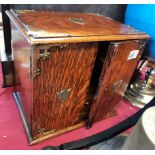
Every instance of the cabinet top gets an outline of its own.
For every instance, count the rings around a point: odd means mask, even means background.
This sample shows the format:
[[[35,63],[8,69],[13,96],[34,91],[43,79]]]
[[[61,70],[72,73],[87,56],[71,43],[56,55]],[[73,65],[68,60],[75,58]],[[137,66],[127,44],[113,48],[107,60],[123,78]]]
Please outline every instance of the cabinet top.
[[[112,19],[101,15],[90,13],[85,13],[57,12],[45,11],[23,10],[11,10],[6,12],[10,19],[16,26],[29,42],[33,44],[40,43],[55,43],[78,42],[101,41],[123,40],[136,39],[146,39],[150,37],[144,33],[130,27]]]

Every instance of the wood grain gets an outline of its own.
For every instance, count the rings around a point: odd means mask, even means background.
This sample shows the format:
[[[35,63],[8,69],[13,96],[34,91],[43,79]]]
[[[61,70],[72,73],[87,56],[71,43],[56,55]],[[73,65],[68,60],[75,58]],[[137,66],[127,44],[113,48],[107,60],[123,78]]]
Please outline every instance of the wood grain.
[[[132,41],[114,42],[110,43],[109,49],[108,49],[106,58],[105,59],[102,71],[100,78],[100,83],[98,93],[96,98],[94,98],[89,115],[89,120],[90,124],[101,120],[111,113],[117,106],[125,92],[128,85],[136,67],[139,59],[140,59],[145,43],[145,42],[138,40],[134,40]],[[140,50],[138,55],[135,59],[128,60],[128,56],[132,50]],[[121,85],[120,85],[116,91],[114,91],[114,84],[119,81],[122,81]]]
[[[39,61],[38,66],[41,70],[41,74],[33,80],[33,105],[32,126],[32,130],[33,138],[40,134],[40,130],[47,132],[51,131],[56,132],[61,129],[77,124],[81,122],[81,117],[86,114],[85,105],[88,101],[89,85],[92,71],[97,52],[98,44],[96,43],[79,43],[75,44],[68,44],[63,49],[58,46],[52,47],[51,54],[49,59],[44,61],[42,60]],[[56,94],[64,89],[68,89],[71,88],[71,94],[65,102],[60,102]],[[37,46],[35,53],[39,53],[40,46]],[[35,59],[36,55],[33,55],[33,59]],[[43,46],[40,47],[43,48]]]
[[[43,11],[26,11],[23,13],[16,13],[13,11],[7,11],[6,13],[15,24],[21,31],[25,37],[31,44],[46,43],[56,43],[83,42],[111,40],[121,40],[134,39],[149,38],[149,36],[142,32],[135,30],[134,29],[130,27],[120,23],[110,18],[103,16],[99,16],[94,14],[82,13],[59,12]],[[69,20],[70,18],[83,19],[86,23],[83,25],[72,22]]]
[[[135,30],[130,27],[104,16],[100,16],[93,14],[80,13],[60,12],[40,11],[26,11],[18,15],[18,12],[17,15],[18,17],[21,21],[25,25],[28,32],[30,31],[32,32],[28,34],[33,36],[34,38],[43,37],[59,37],[70,36],[68,37],[77,36],[89,36],[106,35],[110,35],[131,34],[142,34],[142,32],[138,31]],[[84,22],[84,24],[78,24],[74,22],[71,21],[70,18],[75,19],[82,19]]]

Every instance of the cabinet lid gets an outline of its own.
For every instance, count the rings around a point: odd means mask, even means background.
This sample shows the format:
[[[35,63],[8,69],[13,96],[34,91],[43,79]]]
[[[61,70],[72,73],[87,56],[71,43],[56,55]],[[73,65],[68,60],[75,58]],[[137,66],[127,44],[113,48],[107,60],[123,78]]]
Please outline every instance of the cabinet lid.
[[[23,32],[26,37],[33,40],[46,39],[51,40],[55,38],[55,40],[62,40],[62,38],[75,38],[79,39],[79,38],[83,39],[84,38],[82,37],[87,38],[87,42],[95,37],[103,37],[107,36],[112,38],[110,39],[114,41],[113,36],[123,35],[125,38],[125,35],[129,36],[130,35],[134,36],[135,35],[145,35],[145,39],[146,37],[145,32],[141,32],[130,27],[126,25],[120,23],[108,17],[102,16],[97,14],[89,13],[85,13],[57,12],[45,11],[23,10],[9,10],[11,11],[6,11],[7,14],[13,23]]]

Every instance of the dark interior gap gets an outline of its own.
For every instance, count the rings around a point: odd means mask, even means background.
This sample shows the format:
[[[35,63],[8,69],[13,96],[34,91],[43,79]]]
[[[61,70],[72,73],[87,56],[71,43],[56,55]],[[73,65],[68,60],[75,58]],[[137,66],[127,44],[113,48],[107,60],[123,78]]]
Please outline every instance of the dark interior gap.
[[[86,103],[84,109],[83,107],[83,111],[85,111],[83,115],[81,116],[81,120],[87,121],[86,122],[86,127],[89,128],[90,126],[89,120],[88,116],[89,118],[89,113],[91,108],[92,102],[95,96],[97,95],[100,83],[101,83],[100,81],[100,77],[104,64],[105,57],[106,57],[109,45],[110,42],[106,42],[107,41],[103,42],[99,42],[99,43],[96,59],[94,64],[94,68],[93,69],[91,78],[90,83],[88,94],[88,100],[87,100],[88,102]]]
[[[86,126],[88,127],[89,122],[88,121],[89,113],[93,99],[96,95],[97,95],[100,83],[100,76],[104,65],[104,61],[108,50],[109,44],[111,42],[106,42],[107,41],[103,42],[99,42],[99,45],[97,54],[96,59],[94,65],[93,71],[92,72],[92,76],[90,81],[90,85],[88,95],[88,105],[87,103],[83,110],[85,111],[84,115],[81,116],[81,119],[86,121]]]
[[[100,77],[104,63],[105,58],[108,50],[109,44],[111,42],[100,42],[99,45],[98,51],[94,66],[91,79],[90,84],[90,92],[92,96],[95,96],[97,93],[100,82],[99,79],[100,81]]]

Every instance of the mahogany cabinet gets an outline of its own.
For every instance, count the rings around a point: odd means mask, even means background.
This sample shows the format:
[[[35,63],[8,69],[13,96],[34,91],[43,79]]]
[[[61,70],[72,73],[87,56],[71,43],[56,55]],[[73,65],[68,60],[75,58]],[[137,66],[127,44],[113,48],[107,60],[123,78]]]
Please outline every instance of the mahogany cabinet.
[[[92,124],[116,113],[115,109],[118,105],[128,85],[143,51],[145,43],[150,37],[144,33],[122,24],[110,18],[90,13],[83,13],[55,12],[27,10],[11,10],[6,12],[11,21],[12,42],[15,76],[16,83],[14,97],[22,119],[30,145],[40,142],[50,137],[56,136],[83,126],[93,127]]]

